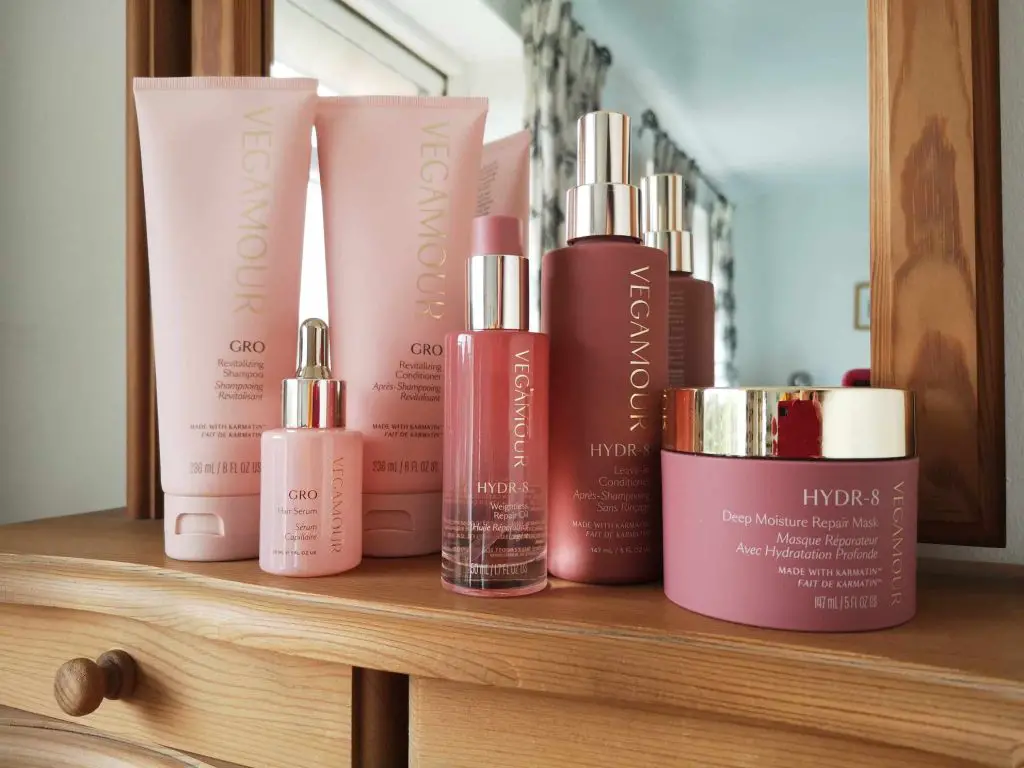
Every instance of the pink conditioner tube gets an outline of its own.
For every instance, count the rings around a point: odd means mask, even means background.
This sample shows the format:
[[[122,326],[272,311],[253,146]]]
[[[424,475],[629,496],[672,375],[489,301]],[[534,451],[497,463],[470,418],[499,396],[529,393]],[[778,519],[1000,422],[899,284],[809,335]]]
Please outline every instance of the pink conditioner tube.
[[[511,216],[523,222],[529,222],[530,171],[529,167],[531,134],[529,130],[524,130],[484,145],[477,194],[476,216],[493,215]]]
[[[294,340],[297,334],[301,250],[317,83],[308,79],[233,78],[135,79],[134,88],[141,152],[150,272],[162,484],[165,495],[165,551],[169,557],[185,560],[229,560],[258,556],[261,433],[280,424],[280,382],[294,373]]]
[[[465,277],[487,106],[486,98],[344,97],[320,100],[316,128],[324,206],[330,340],[336,368],[347,378],[348,426],[364,434],[363,549],[368,556],[412,556],[441,550],[441,475],[445,336],[464,327]]]
[[[670,600],[687,609],[720,619],[770,628],[827,632],[868,630],[896,626],[912,618],[916,608],[916,555],[918,460],[915,455],[914,395],[904,390],[874,388],[773,389],[709,388],[667,390],[665,394],[662,462],[665,593]]]

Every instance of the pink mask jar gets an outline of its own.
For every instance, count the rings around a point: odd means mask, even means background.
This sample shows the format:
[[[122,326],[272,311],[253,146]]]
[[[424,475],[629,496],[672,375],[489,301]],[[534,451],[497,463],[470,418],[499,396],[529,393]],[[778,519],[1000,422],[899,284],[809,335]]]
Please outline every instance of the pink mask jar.
[[[777,629],[832,632],[871,630],[895,626],[911,619],[915,612],[918,461],[915,455],[914,398],[909,391],[874,388],[696,388],[665,391],[662,452],[664,587],[668,599],[688,610],[727,621]]]

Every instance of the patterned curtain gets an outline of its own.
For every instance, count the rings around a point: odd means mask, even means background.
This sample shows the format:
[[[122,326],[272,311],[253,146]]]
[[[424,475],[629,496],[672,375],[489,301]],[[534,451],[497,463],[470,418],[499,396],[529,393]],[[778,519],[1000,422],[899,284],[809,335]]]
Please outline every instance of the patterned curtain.
[[[549,250],[565,245],[565,192],[575,184],[576,162],[576,122],[581,115],[600,108],[600,97],[612,59],[610,52],[590,39],[572,16],[572,4],[566,0],[525,0],[522,17],[527,89],[526,124],[532,133],[531,176],[531,218],[529,232],[529,254],[536,259]]]
[[[732,223],[734,208],[725,198],[716,197],[711,210],[712,265],[712,282],[715,288],[715,372],[716,386],[735,386],[737,381],[735,362],[737,335],[735,319],[734,258],[732,246]]]

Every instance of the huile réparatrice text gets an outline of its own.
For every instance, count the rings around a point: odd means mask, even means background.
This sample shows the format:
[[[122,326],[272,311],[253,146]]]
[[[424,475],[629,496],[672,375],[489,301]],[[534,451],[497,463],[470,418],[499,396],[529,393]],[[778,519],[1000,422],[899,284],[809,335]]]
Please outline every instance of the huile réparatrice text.
[[[240,144],[241,148],[242,192],[240,217],[236,244],[235,293],[235,312],[262,313],[265,306],[268,271],[268,216],[273,173],[272,153],[273,133],[273,107],[268,106],[245,113]]]
[[[448,255],[449,217],[450,209],[449,178],[450,173],[449,158],[450,148],[449,121],[424,125],[421,131],[418,212],[418,235],[420,242],[417,251],[418,271],[417,282],[418,305],[421,314],[438,321],[444,317],[446,302],[446,266]]]
[[[512,407],[511,454],[513,467],[525,467],[527,462],[527,440],[530,434],[530,411],[532,390],[531,386],[529,348],[514,354],[513,371],[514,394]]]
[[[643,266],[630,272],[632,279],[629,285],[630,336],[629,377],[631,389],[629,403],[630,431],[643,430],[651,426],[653,397],[650,388],[651,383],[650,364],[650,333],[649,320],[651,313],[650,299],[651,283],[649,276],[650,266]]]

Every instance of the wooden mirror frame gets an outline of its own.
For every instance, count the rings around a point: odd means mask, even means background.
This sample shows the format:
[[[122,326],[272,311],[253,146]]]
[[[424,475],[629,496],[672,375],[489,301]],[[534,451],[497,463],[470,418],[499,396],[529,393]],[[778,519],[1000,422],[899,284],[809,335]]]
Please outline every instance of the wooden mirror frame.
[[[998,0],[868,0],[869,53],[871,202],[871,371],[874,385],[906,387],[917,392],[918,438],[921,466],[919,541],[1005,547],[1005,436]]]
[[[156,77],[214,75],[256,76],[268,74],[272,56],[273,26],[273,0],[126,0],[126,149],[127,231],[126,264],[127,351],[127,510],[132,518],[162,518],[163,501],[160,481],[155,382],[150,305],[149,274],[138,129],[131,84],[135,77]]]
[[[993,546],[1005,545],[1005,447],[1001,192],[997,0],[867,0],[871,195],[871,366],[874,385],[907,387],[918,392],[918,429],[921,460],[920,541]],[[133,518],[160,517],[161,509],[147,258],[139,153],[131,85],[132,77],[201,74],[259,75],[268,73],[273,32],[271,0],[127,0],[128,241],[127,254],[128,351],[128,509]]]

